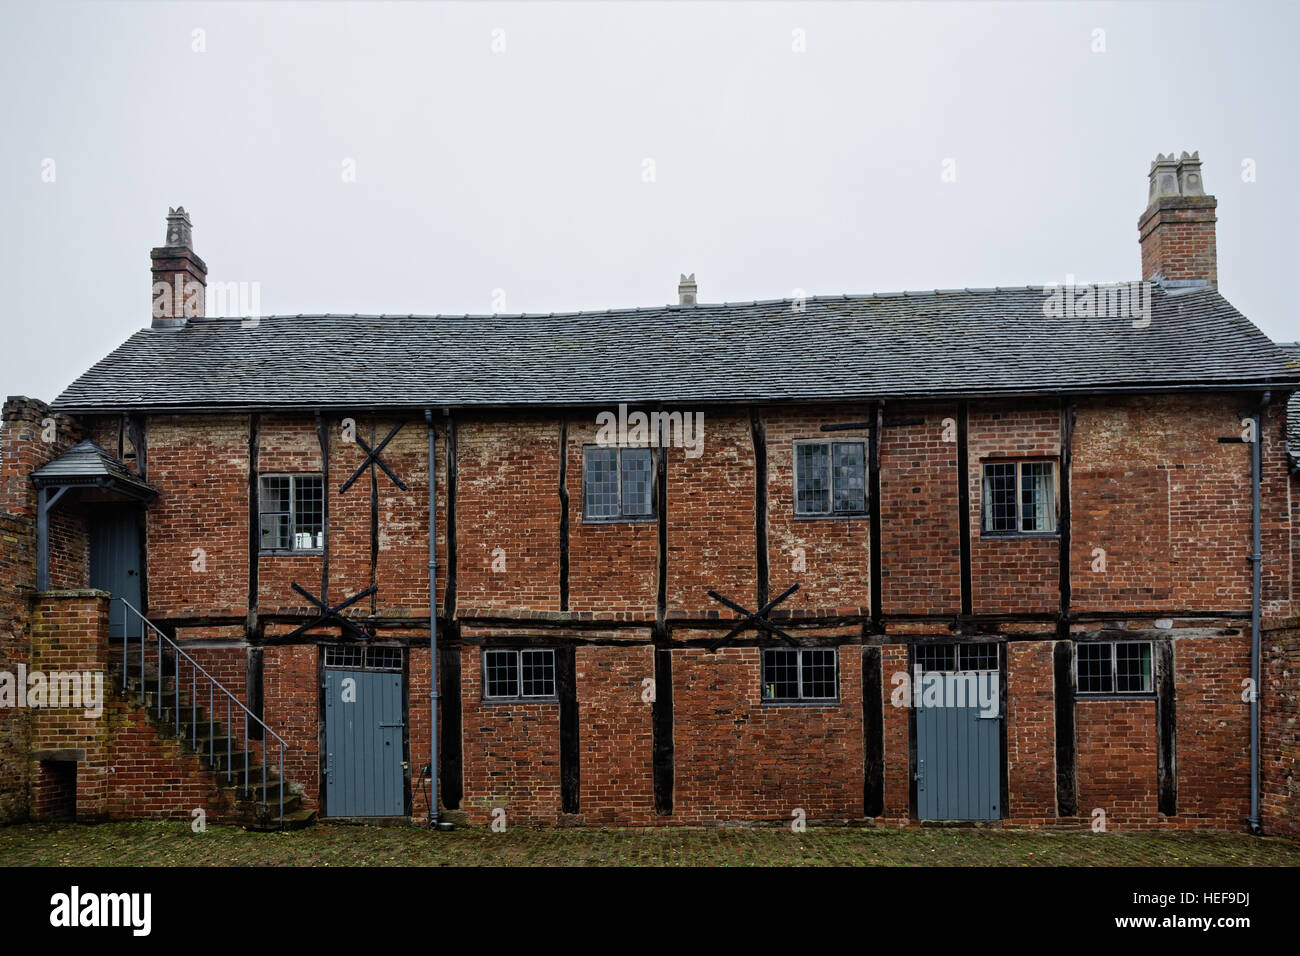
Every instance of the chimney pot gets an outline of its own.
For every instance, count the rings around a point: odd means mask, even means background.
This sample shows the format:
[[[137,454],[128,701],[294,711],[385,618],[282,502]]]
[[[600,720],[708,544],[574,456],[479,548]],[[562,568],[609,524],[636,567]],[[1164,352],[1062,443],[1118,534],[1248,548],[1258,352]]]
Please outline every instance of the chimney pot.
[[[1190,155],[1184,150],[1178,164],[1178,182],[1180,194],[1185,197],[1198,196],[1204,196],[1203,182],[1201,174],[1201,162],[1196,151]]]
[[[1204,193],[1199,154],[1183,152],[1178,160],[1172,152],[1168,155],[1158,154],[1149,171],[1150,184],[1148,205],[1138,221],[1143,280],[1148,280],[1158,276],[1166,280],[1217,286],[1217,256],[1215,230],[1217,199]]]
[[[167,231],[165,248],[192,248],[192,223],[188,215],[182,206],[174,209],[170,208],[167,218]]]
[[[697,286],[694,273],[688,276],[685,274],[681,274],[678,288],[680,305],[697,305]]]
[[[186,325],[188,318],[204,316],[207,266],[192,250],[192,225],[188,214],[183,207],[168,210],[165,245],[151,250],[152,272],[152,329],[180,329]]]

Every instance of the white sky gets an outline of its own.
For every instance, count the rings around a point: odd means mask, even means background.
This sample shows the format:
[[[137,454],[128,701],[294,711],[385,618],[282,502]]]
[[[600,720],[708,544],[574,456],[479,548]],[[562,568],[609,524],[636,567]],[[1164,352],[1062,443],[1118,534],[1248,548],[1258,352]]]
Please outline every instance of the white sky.
[[[6,298],[0,393],[50,398],[150,319],[149,249],[162,243],[167,206],[185,205],[211,281],[260,282],[262,313],[490,313],[499,289],[507,312],[542,312],[675,302],[678,273],[695,272],[702,302],[896,290],[1139,278],[1136,220],[1146,204],[1148,166],[1158,151],[1199,149],[1207,190],[1217,196],[1220,290],[1272,338],[1300,339],[1300,321],[1289,308],[1300,218],[1300,143],[1296,122],[1298,6],[1284,3],[656,3],[610,0],[569,3],[6,3],[0,16],[0,279]],[[805,31],[806,53],[792,51],[795,29]],[[1095,29],[1104,29],[1105,53],[1092,53]],[[940,177],[946,158],[955,161],[956,182]],[[44,160],[54,159],[55,182],[42,182]],[[343,182],[344,160],[355,161],[356,182]],[[1243,182],[1242,161],[1250,159],[1258,178]],[[644,160],[654,160],[655,182],[643,182]],[[206,52],[194,52],[194,29],[203,29]],[[493,52],[494,30],[504,31],[504,52]]]

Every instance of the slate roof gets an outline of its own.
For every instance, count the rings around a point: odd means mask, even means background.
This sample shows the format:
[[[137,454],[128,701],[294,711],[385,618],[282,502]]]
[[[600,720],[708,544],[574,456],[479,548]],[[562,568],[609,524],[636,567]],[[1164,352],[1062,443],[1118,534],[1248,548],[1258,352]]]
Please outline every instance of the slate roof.
[[[235,407],[385,407],[567,405],[651,402],[686,403],[826,400],[1253,384],[1300,386],[1300,368],[1214,289],[1156,287],[1149,328],[1136,329],[1131,318],[1048,317],[1043,287],[968,289],[808,298],[799,312],[790,300],[507,316],[299,316],[193,319],[182,331],[141,330],[74,382],[54,403],[65,411]]]
[[[1297,391],[1290,399],[1288,407],[1288,451],[1293,461],[1300,465],[1300,391]],[[1300,341],[1289,343],[1279,343],[1279,348],[1300,368]]]
[[[121,460],[90,440],[83,440],[33,472],[32,477],[38,486],[61,485],[91,485],[106,481],[123,486],[134,492],[152,496],[158,492],[129,470]]]

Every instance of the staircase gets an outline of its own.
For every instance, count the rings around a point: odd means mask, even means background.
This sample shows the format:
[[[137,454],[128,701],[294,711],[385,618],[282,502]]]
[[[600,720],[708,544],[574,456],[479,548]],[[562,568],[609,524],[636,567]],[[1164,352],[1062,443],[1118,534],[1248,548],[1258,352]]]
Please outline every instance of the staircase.
[[[161,736],[178,740],[183,753],[194,755],[231,811],[231,821],[257,831],[301,829],[314,823],[318,812],[303,806],[303,786],[284,777],[283,766],[287,744],[195,661],[126,602],[127,618],[140,624],[140,636],[127,638],[111,664],[111,678],[117,693],[142,711]]]

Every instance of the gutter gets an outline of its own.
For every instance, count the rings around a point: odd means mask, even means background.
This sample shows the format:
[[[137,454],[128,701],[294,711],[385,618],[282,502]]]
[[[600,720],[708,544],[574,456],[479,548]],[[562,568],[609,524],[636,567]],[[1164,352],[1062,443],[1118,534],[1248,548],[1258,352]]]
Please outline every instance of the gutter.
[[[1252,693],[1250,703],[1250,815],[1247,822],[1251,834],[1261,835],[1263,830],[1260,812],[1259,736],[1260,732],[1259,699],[1261,691],[1260,678],[1261,636],[1261,579],[1262,575],[1261,492],[1263,453],[1262,413],[1270,401],[1271,392],[1263,392],[1253,416],[1254,438],[1252,457],[1252,549],[1250,557],[1252,569],[1251,644],[1251,669]]]

